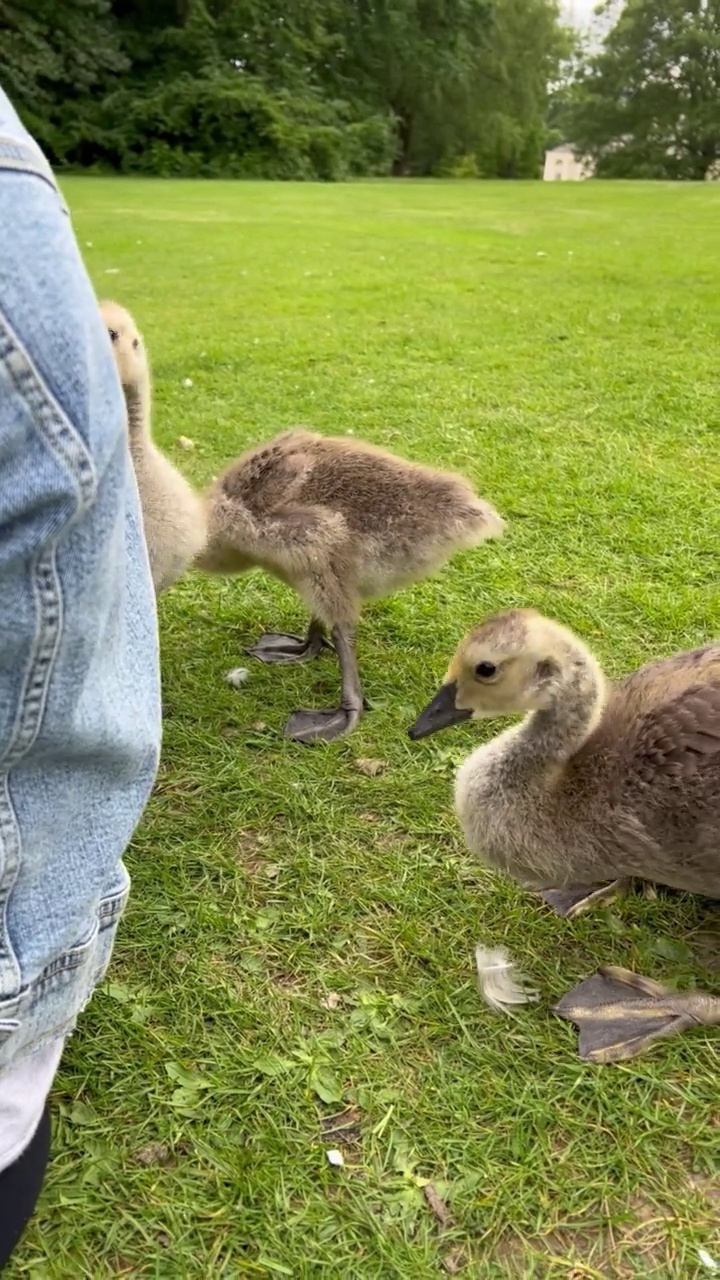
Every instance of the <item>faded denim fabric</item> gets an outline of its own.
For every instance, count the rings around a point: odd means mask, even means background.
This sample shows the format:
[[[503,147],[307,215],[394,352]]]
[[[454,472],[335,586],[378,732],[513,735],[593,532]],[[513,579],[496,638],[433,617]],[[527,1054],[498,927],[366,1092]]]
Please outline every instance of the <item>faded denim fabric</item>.
[[[156,613],[135,479],[129,455],[123,399],[107,335],[73,235],[70,220],[46,162],[0,90],[0,1071],[43,1044],[67,1034],[106,970],[130,881],[121,859],[153,785],[160,745],[160,700]]]

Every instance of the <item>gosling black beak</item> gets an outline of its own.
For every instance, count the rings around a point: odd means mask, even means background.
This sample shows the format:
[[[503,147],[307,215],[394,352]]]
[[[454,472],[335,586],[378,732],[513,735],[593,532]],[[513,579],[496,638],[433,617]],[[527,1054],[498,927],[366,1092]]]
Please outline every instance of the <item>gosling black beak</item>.
[[[413,725],[408,730],[409,737],[414,740],[428,736],[442,729],[471,718],[472,711],[457,708],[455,701],[457,693],[457,682],[453,681],[442,686],[436,695],[423,711]]]

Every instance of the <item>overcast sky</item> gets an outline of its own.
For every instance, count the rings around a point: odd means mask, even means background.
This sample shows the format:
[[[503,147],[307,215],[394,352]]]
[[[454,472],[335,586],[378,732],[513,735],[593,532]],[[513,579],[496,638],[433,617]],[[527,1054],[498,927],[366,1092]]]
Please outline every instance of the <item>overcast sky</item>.
[[[593,10],[598,0],[562,0],[562,7],[567,17],[574,20],[575,24],[579,26],[588,24],[592,17]]]

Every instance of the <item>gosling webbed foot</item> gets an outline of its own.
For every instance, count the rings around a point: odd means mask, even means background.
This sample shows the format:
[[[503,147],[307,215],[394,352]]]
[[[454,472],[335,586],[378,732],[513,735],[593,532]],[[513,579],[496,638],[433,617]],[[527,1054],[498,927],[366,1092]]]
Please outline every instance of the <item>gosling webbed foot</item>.
[[[670,1037],[704,1021],[702,1001],[712,1003],[712,997],[705,997],[700,993],[678,993],[638,974],[613,966],[604,966],[591,977],[581,982],[559,1000],[553,1009],[554,1013],[574,1023],[579,1031],[578,1048],[579,1056],[586,1061],[604,1064],[630,1059],[648,1048],[657,1040]],[[712,1012],[706,1023],[711,1024]]]
[[[624,877],[603,885],[585,885],[573,886],[560,890],[551,889],[540,891],[538,896],[559,916],[570,920],[600,904],[608,904],[626,892],[630,886],[630,881]]]
[[[333,648],[324,636],[317,634],[309,634],[303,637],[290,634],[270,632],[263,635],[255,645],[247,648],[245,652],[267,664],[280,664],[287,665],[305,662],[317,657],[324,648]]]
[[[340,706],[327,709],[300,709],[292,714],[285,725],[284,736],[301,742],[332,741],[343,737],[352,731],[363,714],[364,699],[359,677],[355,649],[355,627],[337,623],[332,630],[332,636],[341,671],[342,687]],[[321,624],[314,619],[308,635],[321,633]]]
[[[320,740],[330,742],[346,736],[354,729],[362,714],[362,709],[340,706],[336,708],[324,709],[301,709],[295,712],[288,718],[284,730],[284,736],[293,740],[308,743]]]

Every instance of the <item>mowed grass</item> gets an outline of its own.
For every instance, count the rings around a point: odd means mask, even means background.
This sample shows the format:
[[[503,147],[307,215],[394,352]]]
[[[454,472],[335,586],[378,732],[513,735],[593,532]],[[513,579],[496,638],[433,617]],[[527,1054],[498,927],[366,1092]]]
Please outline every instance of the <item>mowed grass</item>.
[[[135,883],[110,976],[69,1045],[54,1094],[55,1155],[40,1209],[10,1275],[34,1277],[399,1277],[695,1277],[709,1274],[698,1249],[720,1259],[716,1032],[696,1031],[615,1069],[581,1064],[572,1027],[551,1016],[552,1001],[601,962],[621,963],[655,977],[718,991],[717,914],[693,898],[632,899],[569,924],[553,917],[519,889],[484,872],[466,852],[451,809],[452,771],[473,744],[498,726],[465,726],[413,745],[405,729],[436,688],[461,633],[491,610],[532,604],[580,630],[613,674],[718,634],[720,186],[369,183],[339,187],[69,179],[64,185],[96,291],[133,309],[154,359],[156,438],[199,485],[242,449],[300,421],[327,433],[353,433],[420,460],[464,471],[509,519],[506,538],[456,558],[441,576],[367,609],[358,646],[371,711],[348,741],[305,748],[282,739],[283,721],[296,706],[328,704],[339,686],[332,658],[294,670],[254,665],[241,692],[222,680],[265,626],[297,631],[305,620],[293,593],[259,574],[235,581],[189,577],[160,603],[166,737],[159,783],[127,860]],[[482,1005],[474,983],[473,952],[477,939],[506,944],[543,992],[540,1003],[504,1020]],[[330,1148],[344,1152],[344,1168],[327,1162]]]

